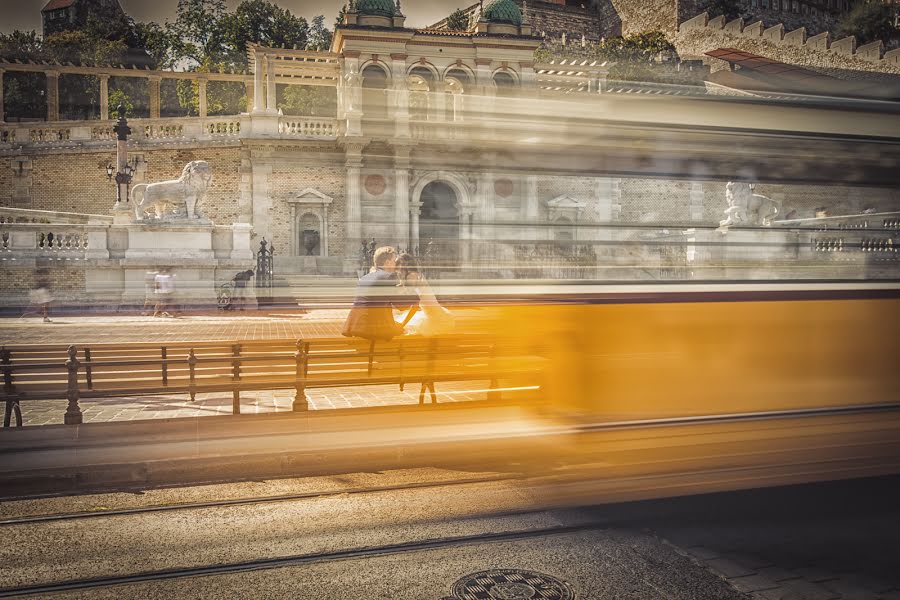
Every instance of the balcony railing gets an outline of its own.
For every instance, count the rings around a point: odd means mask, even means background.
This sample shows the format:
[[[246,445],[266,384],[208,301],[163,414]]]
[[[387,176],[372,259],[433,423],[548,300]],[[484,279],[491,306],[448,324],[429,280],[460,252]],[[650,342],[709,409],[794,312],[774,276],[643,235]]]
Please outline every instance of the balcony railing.
[[[162,143],[175,141],[239,139],[252,136],[251,119],[245,115],[215,117],[181,117],[150,119],[135,118],[128,121],[132,132],[129,140],[141,143]],[[116,135],[113,131],[114,121],[62,121],[51,124],[43,123],[0,123],[0,148],[16,146],[55,147],[98,144],[115,142]],[[279,134],[286,138],[335,139],[338,131],[337,119],[331,118],[296,116],[279,118]]]

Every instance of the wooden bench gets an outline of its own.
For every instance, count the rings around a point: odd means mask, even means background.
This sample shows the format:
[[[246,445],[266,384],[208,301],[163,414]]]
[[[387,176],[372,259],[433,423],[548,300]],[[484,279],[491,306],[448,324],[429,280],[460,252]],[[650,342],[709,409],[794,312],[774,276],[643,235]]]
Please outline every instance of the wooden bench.
[[[198,393],[232,392],[232,413],[240,414],[240,392],[294,388],[293,410],[308,410],[306,389],[393,384],[419,384],[419,405],[424,404],[427,391],[433,403],[437,402],[435,383],[459,381],[487,381],[489,400],[501,400],[501,380],[506,380],[519,387],[539,387],[542,359],[508,341],[468,334],[427,338],[411,336],[375,343],[353,338],[317,338],[306,340],[268,340],[153,344],[149,343],[1,347],[0,366],[4,379],[2,397],[6,405],[4,427],[8,427],[14,413],[20,426],[19,407],[20,400],[66,398],[69,402],[64,423],[82,423],[79,399],[164,394],[189,394],[193,401]]]

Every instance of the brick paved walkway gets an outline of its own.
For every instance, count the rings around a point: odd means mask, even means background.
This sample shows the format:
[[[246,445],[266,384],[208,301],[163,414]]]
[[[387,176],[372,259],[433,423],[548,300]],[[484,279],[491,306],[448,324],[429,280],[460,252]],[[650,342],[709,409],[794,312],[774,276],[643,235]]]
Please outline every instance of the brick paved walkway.
[[[57,344],[118,343],[136,341],[156,341],[160,342],[302,338],[339,336],[348,310],[313,310],[305,314],[249,312],[245,314],[224,313],[174,318],[157,318],[141,316],[61,316],[46,324],[36,317],[0,319],[0,344]],[[232,394],[226,393],[199,394],[193,403],[187,395],[144,396],[80,401],[84,422],[97,422],[186,417],[232,414]],[[309,390],[308,397],[312,410],[417,404],[419,386],[407,386],[402,393],[396,385]],[[282,390],[242,393],[241,413],[248,414],[291,410],[294,391]],[[66,407],[65,398],[57,401],[22,401],[23,421],[26,426],[61,424]],[[437,384],[438,402],[454,402],[485,399],[487,382],[474,381]]]

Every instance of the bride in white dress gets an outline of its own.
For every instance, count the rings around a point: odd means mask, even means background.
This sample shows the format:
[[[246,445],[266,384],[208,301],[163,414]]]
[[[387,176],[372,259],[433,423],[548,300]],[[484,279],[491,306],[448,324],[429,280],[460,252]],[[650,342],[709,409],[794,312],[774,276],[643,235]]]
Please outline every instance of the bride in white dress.
[[[454,330],[455,320],[453,314],[439,303],[425,278],[420,274],[418,262],[412,255],[402,254],[397,261],[397,268],[403,285],[414,289],[419,297],[419,306],[411,309],[411,315],[407,315],[404,326],[406,333],[410,335],[432,336],[450,333]]]

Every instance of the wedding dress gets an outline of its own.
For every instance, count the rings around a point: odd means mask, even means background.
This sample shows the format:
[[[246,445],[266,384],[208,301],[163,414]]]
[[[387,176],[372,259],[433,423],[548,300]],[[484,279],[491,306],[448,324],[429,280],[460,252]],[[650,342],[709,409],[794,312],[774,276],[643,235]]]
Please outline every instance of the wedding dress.
[[[432,336],[450,333],[454,328],[455,320],[453,314],[448,310],[440,305],[430,287],[424,280],[419,280],[415,288],[419,298],[419,308],[405,326],[406,334],[411,335]]]

